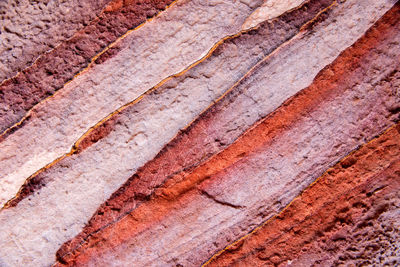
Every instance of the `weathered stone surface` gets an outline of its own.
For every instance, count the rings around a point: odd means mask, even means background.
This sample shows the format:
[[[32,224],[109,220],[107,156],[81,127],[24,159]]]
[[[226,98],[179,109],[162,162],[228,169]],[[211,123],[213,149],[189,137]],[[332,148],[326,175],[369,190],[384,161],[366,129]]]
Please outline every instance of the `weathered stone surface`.
[[[0,35],[1,44],[0,47],[0,82],[11,77],[34,62],[37,57],[57,46],[61,42],[69,38],[78,30],[84,27],[100,13],[104,7],[111,0],[90,1],[92,0],[76,1],[51,1],[47,0],[43,1],[34,1],[22,0],[18,1],[8,0],[0,1],[0,18],[1,22]]]
[[[63,259],[63,263],[74,264],[104,265],[134,261],[139,265],[146,265],[157,262],[163,265],[197,265],[236,238],[245,234],[284,207],[297,195],[332,164],[369,139],[378,134],[398,120],[398,113],[392,113],[397,97],[393,92],[398,83],[398,65],[396,59],[400,51],[393,47],[389,50],[395,54],[380,53],[381,49],[398,43],[396,38],[399,24],[398,7],[384,17],[366,36],[345,52],[328,68],[321,73],[309,88],[294,98],[220,154],[193,170],[177,174],[158,189],[150,199],[125,216],[121,217],[110,225],[95,233],[81,246]],[[385,63],[384,71],[377,75],[376,66]],[[378,102],[379,109],[370,110]],[[336,138],[328,138],[334,131]],[[394,22],[398,27],[392,28]]]
[[[278,20],[262,25],[258,28],[227,39],[205,60],[182,75],[176,78],[176,91],[180,93],[195,86],[198,90],[202,89],[205,93],[211,87],[215,87],[214,91],[224,89],[222,92],[232,91],[232,87],[238,79],[244,75],[253,66],[268,54],[275,50],[279,45],[293,37],[298,31],[303,26],[322,10],[330,5],[334,1],[310,1],[297,10],[289,13]],[[216,105],[205,112],[196,121],[202,124],[201,129],[201,135],[186,137],[186,141],[191,140],[191,146],[184,149],[182,158],[172,158],[177,151],[172,152],[166,161],[170,165],[172,160],[178,164],[182,163],[181,159],[185,158],[185,165],[170,171],[172,173],[184,169],[205,159],[203,154],[208,154],[208,157],[232,142],[261,116],[259,116],[243,123],[240,118],[240,114],[233,117],[227,117],[231,121],[225,122],[226,111],[221,114],[221,109],[227,106],[226,100],[222,100]],[[136,110],[129,107],[98,126],[76,145],[76,153],[80,153],[86,148],[104,138],[112,131],[120,114],[137,114]],[[20,200],[35,187],[36,179],[32,179],[32,183],[26,186],[25,193],[19,194],[13,203]],[[170,90],[175,87],[169,86],[170,82],[156,90],[160,92]],[[215,72],[208,71],[215,65],[221,65],[221,71]],[[242,90],[235,89],[228,95],[237,94]],[[235,131],[229,129],[235,125],[240,127]],[[253,108],[264,109],[258,105],[253,105]],[[211,123],[209,118],[210,114],[214,117]],[[43,175],[39,175],[42,181],[45,182]],[[283,29],[287,35],[280,35]],[[226,136],[225,132],[231,132],[230,136]],[[216,128],[223,129],[223,131],[215,131]],[[197,138],[203,138],[207,137],[196,142]],[[241,105],[249,105],[248,101]],[[158,180],[151,176],[152,181]],[[230,104],[230,108],[237,104]],[[164,172],[163,176],[170,176]],[[131,128],[137,128],[133,124]],[[175,149],[183,150],[180,147]],[[297,20],[292,19],[297,16]],[[194,124],[189,127],[193,128]],[[194,158],[189,161],[190,157]],[[157,164],[165,164],[158,162]]]
[[[248,29],[255,26],[263,21],[277,17],[283,13],[300,5],[301,3],[307,1],[301,0],[294,0],[282,1],[274,0],[272,1],[265,1],[262,6],[261,6],[248,17],[245,22],[242,26],[243,29]]]
[[[91,219],[90,226],[86,227],[79,237],[74,239],[74,243],[79,243],[91,233],[96,231],[128,211],[134,208],[144,199],[148,198],[155,188],[160,185],[170,176],[180,171],[194,167],[223,149],[232,142],[260,117],[252,118],[246,121],[242,121],[240,116],[227,116],[226,114],[232,112],[231,107],[242,106],[245,111],[247,102],[242,103],[234,101],[234,95],[242,92],[243,87],[236,86],[226,97],[204,113],[186,129],[182,131],[151,161],[142,168],[123,185],[100,209],[96,214],[101,214]],[[283,28],[287,34],[287,38],[291,36],[306,22],[314,17],[318,12],[333,2],[327,1],[311,1],[299,9],[284,16],[276,21],[262,25],[257,29],[226,41],[206,60],[185,74],[184,77],[193,77],[211,68],[210,66],[217,65],[227,66],[232,65],[231,55],[232,51],[238,51],[233,62],[242,62],[235,68],[224,67],[221,71],[197,79],[196,84],[197,91],[202,88],[201,83],[208,87],[212,85],[216,88],[229,88],[237,78],[230,77],[232,83],[227,83],[226,79],[221,79],[224,74],[226,78],[233,71],[240,73],[241,68],[245,67],[245,62],[252,62],[248,66],[253,65],[258,59],[253,57],[258,52],[259,57],[273,50],[279,44],[283,42],[280,32]],[[187,82],[184,80],[177,88],[180,93],[187,88],[192,88],[191,81]],[[28,184],[22,191],[29,195],[34,184]],[[24,193],[20,193],[12,203],[19,201],[24,197]],[[252,105],[253,110],[261,110],[265,107],[258,105]],[[39,176],[43,183],[47,183],[49,176]],[[237,127],[233,132],[231,127]],[[72,244],[68,245],[72,247],[76,245]],[[258,47],[263,47],[262,51]],[[122,112],[132,112],[128,110]],[[206,86],[203,90],[206,92]]]
[[[121,53],[99,65],[95,65],[83,74],[77,77],[49,100],[35,107],[29,118],[23,123],[21,127],[0,143],[0,148],[3,152],[0,159],[0,174],[2,178],[0,182],[1,204],[14,196],[25,179],[54,160],[69,152],[74,143],[86,132],[105,117],[127,103],[139,98],[144,93],[169,76],[179,72],[187,66],[199,59],[223,36],[238,32],[243,21],[251,12],[252,8],[240,2],[234,1],[221,2],[217,5],[207,5],[202,1],[182,1],[171,7],[165,12],[136,31],[131,32],[120,44]],[[204,103],[199,99],[200,105],[193,105],[196,110],[205,108]],[[217,93],[211,90],[210,94],[214,95],[205,96],[210,102]],[[216,16],[221,12],[226,12],[226,16]],[[153,64],[145,64],[149,60]],[[177,132],[169,132],[173,136]],[[24,148],[30,147],[29,152]],[[198,21],[192,23],[193,18]],[[137,138],[144,138],[140,134]],[[234,18],[236,23],[231,23]]]
[[[167,5],[173,3],[173,0],[166,0],[160,1],[148,0],[122,1],[117,0],[110,3],[100,15],[88,25],[76,33],[69,39],[63,42],[52,50],[40,56],[33,65],[25,69],[9,80],[3,82],[0,86],[0,132],[8,131],[2,134],[2,139],[19,128],[22,124],[18,125],[22,119],[29,117],[29,112],[34,106],[53,94],[58,90],[64,87],[66,83],[83,70],[91,63],[103,60],[109,56],[109,46],[122,37],[131,29],[135,28],[167,7]]]
[[[91,22],[50,52],[41,55],[34,64],[0,86],[1,126],[6,129],[0,142],[0,203],[7,203],[0,211],[0,266],[126,266],[225,266],[398,265],[399,152],[400,86],[400,3],[393,0],[346,0],[267,1],[229,0],[205,1],[195,0],[161,1],[143,0],[131,1],[113,0]],[[53,64],[63,71],[46,72]],[[63,59],[63,65],[55,64],[59,57]]]
[[[400,240],[399,224],[400,154],[400,125],[399,124],[361,148],[330,169],[314,184],[293,201],[287,209],[269,221],[258,230],[224,251],[210,262],[208,266],[241,266],[245,265],[262,266],[282,265],[287,266],[335,266],[339,265],[372,266],[396,266],[399,262],[399,245]]]

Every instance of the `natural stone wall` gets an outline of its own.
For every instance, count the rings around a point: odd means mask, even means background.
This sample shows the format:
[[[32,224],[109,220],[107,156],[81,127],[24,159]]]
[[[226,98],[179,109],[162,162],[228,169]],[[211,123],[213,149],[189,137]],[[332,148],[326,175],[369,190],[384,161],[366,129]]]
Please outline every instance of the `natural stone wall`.
[[[51,0],[37,1],[20,0],[18,1],[8,0],[0,1],[0,19],[2,22],[0,32],[1,47],[0,48],[0,82],[13,76],[17,73],[33,63],[38,57],[59,45],[62,41],[71,37],[74,33],[90,23],[95,18],[99,15],[104,7],[110,0],[93,1],[87,0],[75,1],[49,1]]]
[[[56,16],[64,6],[83,5],[72,2],[47,5],[57,23],[42,32],[55,37],[46,44],[53,49],[46,53],[29,43],[37,41],[28,28],[22,32],[28,57],[21,57],[20,67],[7,61],[6,67],[20,72],[0,85],[0,205],[0,266],[200,266],[280,266],[399,265],[399,225],[398,220],[400,173],[400,70],[400,4],[393,0],[333,0],[279,1],[189,0],[165,1],[137,0],[128,1],[115,0],[95,3],[86,18],[78,12],[66,21]],[[16,10],[20,17],[8,14],[2,21],[32,21],[31,12]],[[29,10],[46,3],[20,3]],[[68,36],[55,28],[67,23]],[[18,50],[18,42],[10,40],[10,48]],[[39,58],[30,66],[33,57]]]
[[[148,19],[153,17],[166,8],[167,5],[173,3],[173,0],[157,1],[147,0],[143,1],[111,2],[98,17],[79,31],[74,34],[71,38],[61,43],[56,47],[47,53],[42,54],[35,62],[35,64],[24,69],[26,66],[21,67],[23,70],[14,77],[0,84],[0,102],[2,105],[0,109],[0,132],[7,131],[1,135],[3,138],[18,128],[25,119],[31,117],[30,111],[36,105],[53,94],[58,90],[64,87],[68,81],[83,70],[88,67],[89,63],[99,62],[105,59],[110,52],[109,46],[113,45],[118,39],[123,37],[130,30],[142,24]],[[53,34],[46,31],[44,32],[53,36]],[[31,53],[26,53],[28,57]]]
[[[245,265],[268,266],[280,265],[293,266],[333,266],[342,265],[367,266],[398,266],[400,257],[399,244],[400,238],[398,217],[400,205],[399,200],[400,163],[399,159],[400,151],[400,125],[398,124],[387,132],[362,147],[331,168],[310,187],[292,202],[288,208],[248,236],[231,246],[227,248],[210,262],[209,266],[241,266]]]
[[[225,35],[235,33],[252,10],[249,6],[235,1],[228,1],[217,5],[207,6],[200,1],[185,1],[169,8],[166,12],[137,30],[132,32],[124,39],[118,45],[122,51],[102,64],[94,66],[76,78],[50,99],[37,105],[13,134],[6,136],[0,145],[3,152],[0,170],[4,183],[8,184],[6,190],[0,185],[1,198],[0,203],[10,198],[9,194],[15,195],[18,189],[26,178],[51,162],[67,153],[78,139],[101,120],[122,106],[138,99],[151,88],[165,82],[168,77],[177,73],[197,60]],[[189,20],[199,12],[204,14],[199,22],[183,27],[184,19]],[[220,12],[227,12],[228,15],[221,18],[215,16]],[[218,93],[212,91],[208,101],[212,101]],[[200,103],[196,108],[202,110],[205,103]],[[152,61],[154,65],[146,65],[146,61]],[[237,22],[233,25],[231,22],[234,17]],[[30,151],[25,150],[26,146],[30,146]],[[31,158],[33,152],[37,157]],[[169,134],[176,134],[172,130]],[[156,121],[156,125],[162,125]]]

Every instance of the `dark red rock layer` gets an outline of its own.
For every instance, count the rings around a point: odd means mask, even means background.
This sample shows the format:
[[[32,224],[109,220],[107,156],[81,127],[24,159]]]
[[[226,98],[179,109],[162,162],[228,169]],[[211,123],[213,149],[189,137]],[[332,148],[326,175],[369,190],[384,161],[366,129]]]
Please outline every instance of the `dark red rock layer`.
[[[223,117],[226,116],[223,112],[226,106],[236,97],[242,93],[244,89],[238,86],[223,99],[202,114],[189,127],[182,131],[151,161],[141,168],[116,192],[112,195],[108,201],[102,205],[81,234],[73,240],[69,247],[75,247],[93,233],[114,221],[132,210],[143,201],[148,200],[155,189],[172,176],[179,172],[191,170],[228,146],[242,134],[251,125],[244,125],[233,131],[229,135],[225,134]],[[263,23],[256,29],[245,32],[236,37],[225,40],[205,61],[211,61],[221,53],[229,53],[232,44],[243,50],[253,48],[257,43],[263,48],[264,56],[270,53],[281,44],[298,33],[301,27],[311,20],[320,12],[332,4],[333,0],[316,1],[312,0],[304,3],[301,7],[289,12],[270,22]],[[8,206],[13,206],[39,188],[31,186],[28,182],[17,196]],[[85,149],[93,140],[92,135],[82,140],[76,147],[80,150]],[[108,120],[94,130],[104,133],[103,129],[110,129],[110,124]],[[117,120],[118,113],[109,120]],[[268,38],[269,42],[262,42],[264,38]],[[39,179],[42,183],[46,183],[45,179]],[[125,109],[121,114],[130,111]],[[94,138],[96,142],[100,138]],[[59,255],[63,254],[60,250]],[[256,60],[261,60],[261,57]]]
[[[381,136],[361,148],[330,169],[311,186],[290,204],[285,210],[248,236],[229,246],[221,253],[207,263],[211,266],[282,266],[287,265],[296,266],[396,266],[399,262],[400,252],[398,251],[400,234],[398,216],[400,209],[400,123]]]
[[[223,117],[225,116],[224,109],[234,98],[243,93],[240,83],[227,97],[220,101],[202,114],[199,118],[183,131],[157,155],[155,159],[144,166],[123,185],[99,210],[101,220],[95,216],[88,225],[93,225],[93,229],[86,229],[89,233],[95,231],[116,218],[129,211],[136,206],[137,202],[147,198],[153,191],[155,187],[177,172],[194,167],[228,146],[251,125],[243,125],[234,131],[230,131],[230,135],[223,134],[224,122]],[[232,48],[231,44],[242,50],[249,50],[257,44],[263,49],[260,57],[254,59],[254,64],[299,32],[300,28],[307,24],[320,12],[332,4],[333,0],[313,0],[306,2],[299,8],[284,14],[274,21],[262,23],[258,28],[240,34],[221,43],[205,61],[210,62],[222,53],[228,53]],[[119,117],[132,111],[138,103],[134,102],[93,127],[80,139],[76,142],[71,152],[66,156],[80,152],[108,135],[118,122]],[[48,182],[42,171],[56,164],[51,164],[29,178],[21,188],[17,196],[6,204],[6,208],[15,206],[23,199],[37,191]],[[192,144],[182,151],[182,145]],[[155,90],[163,91],[167,85]],[[191,76],[190,71],[184,76]],[[177,76],[178,81],[184,78]],[[262,41],[268,37],[268,42]],[[161,170],[158,166],[164,166]]]
[[[64,41],[70,38],[78,31],[86,26],[104,11],[104,7],[112,0],[81,0],[59,1],[13,1],[5,0],[0,2],[0,22],[1,20],[0,37],[1,46],[0,53],[0,83],[7,79],[17,75],[17,73],[34,63],[37,58],[53,49]]]
[[[154,163],[150,163],[140,171],[118,192],[99,211],[96,215],[99,219],[98,225],[105,225],[94,232],[90,224],[83,234],[95,236],[85,242],[81,235],[75,240],[64,245],[57,254],[60,262],[72,265],[85,262],[89,257],[95,257],[108,248],[116,246],[116,243],[122,242],[147,225],[154,223],[161,217],[165,216],[172,207],[185,195],[185,199],[190,197],[190,192],[201,182],[230,166],[251,152],[265,146],[295,124],[301,117],[322,106],[328,104],[330,99],[341,94],[356,84],[371,66],[371,62],[379,62],[381,50],[391,43],[391,37],[399,33],[399,4],[388,13],[362,38],[354,45],[341,54],[334,63],[319,74],[312,85],[287,101],[277,110],[244,135],[235,143],[213,158],[201,165],[190,163],[187,168],[173,167],[174,171],[170,171],[169,163],[172,159],[168,154],[168,150],[173,151],[175,145],[184,140],[179,149],[175,150],[175,156],[196,143],[187,141],[185,135],[190,135],[192,130],[195,137],[201,134],[204,125],[196,123],[174,141],[155,159]],[[119,223],[119,212],[126,203],[133,203],[131,207],[135,208],[137,201],[142,201],[150,199],[147,203],[140,206],[127,217],[125,217],[126,221]],[[144,175],[151,177],[156,174],[164,180],[171,178],[154,194],[150,195],[152,188],[160,186],[152,184],[153,180],[148,181],[143,179]],[[396,87],[396,80],[399,66],[397,66],[397,70],[388,75],[383,83],[388,82],[388,91]],[[392,120],[398,120],[398,111],[393,104],[389,106]],[[347,159],[341,164],[349,169],[355,160]],[[131,230],[126,228],[129,219],[135,226]],[[224,98],[229,102],[236,95],[232,93]],[[109,210],[114,210],[114,214],[108,215],[101,218]],[[106,236],[111,239],[103,244],[98,244],[99,240],[107,240]],[[144,220],[143,225],[136,222],[138,217]],[[395,95],[389,93],[389,96],[381,96],[396,99]],[[150,210],[153,211],[151,218],[147,218]],[[144,188],[145,191],[141,192],[137,188]],[[387,104],[393,101],[387,98]],[[365,130],[368,136],[368,125]],[[115,235],[110,238],[111,232]],[[207,115],[202,119],[206,121]],[[185,157],[180,161],[185,162]],[[383,105],[380,109],[386,109]]]
[[[6,131],[7,129],[20,121],[32,107],[44,99],[52,95],[86,67],[96,55],[128,31],[136,27],[163,10],[174,1],[170,0],[157,1],[153,0],[136,0],[128,1],[116,0],[106,7],[104,12],[87,26],[75,34],[74,36],[57,47],[50,52],[42,55],[33,65],[21,72],[15,77],[6,81],[0,85],[0,104],[6,108],[0,109],[0,132]],[[102,62],[111,54],[104,54],[99,60]],[[5,138],[12,131],[1,135],[1,138]]]

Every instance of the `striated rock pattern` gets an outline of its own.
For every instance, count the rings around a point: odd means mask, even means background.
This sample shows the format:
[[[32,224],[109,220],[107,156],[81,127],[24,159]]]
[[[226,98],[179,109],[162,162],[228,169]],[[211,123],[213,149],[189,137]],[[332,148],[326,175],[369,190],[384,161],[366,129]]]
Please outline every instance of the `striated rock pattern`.
[[[400,151],[400,125],[398,124],[387,132],[362,147],[331,168],[312,185],[291,203],[289,207],[249,235],[227,248],[209,262],[209,266],[238,266],[242,265],[271,266],[277,265],[288,266],[336,266],[340,265],[367,266],[395,266],[399,264],[400,253],[399,248],[400,237],[399,226],[399,218],[400,206],[399,199],[400,163],[399,159]]]
[[[1,28],[0,107],[0,266],[379,266],[398,266],[400,262],[400,2],[395,0],[289,0],[175,0],[105,0],[101,1],[7,1],[0,3]]]
[[[23,71],[20,72],[12,78],[4,81],[0,85],[0,100],[2,104],[0,107],[0,131],[3,132],[2,137],[13,131],[27,118],[31,116],[30,112],[33,107],[47,97],[52,96],[55,92],[61,88],[77,74],[84,70],[90,64],[100,60],[99,57],[103,54],[109,54],[112,49],[108,49],[115,43],[117,39],[123,38],[129,30],[139,26],[147,19],[155,16],[169,4],[174,2],[172,0],[160,1],[155,2],[151,0],[139,1],[123,3],[119,1],[110,3],[99,16],[82,29],[74,34],[71,38],[61,43],[56,47],[50,51],[39,56],[33,65],[22,67]]]
[[[87,0],[81,1],[51,1],[47,0],[41,1],[35,1],[21,0],[17,1],[9,0],[0,1],[0,18],[2,22],[0,32],[1,47],[0,50],[0,81],[11,77],[34,62],[37,57],[57,46],[63,41],[71,37],[76,31],[81,29],[99,15],[104,6],[110,0],[92,1]]]

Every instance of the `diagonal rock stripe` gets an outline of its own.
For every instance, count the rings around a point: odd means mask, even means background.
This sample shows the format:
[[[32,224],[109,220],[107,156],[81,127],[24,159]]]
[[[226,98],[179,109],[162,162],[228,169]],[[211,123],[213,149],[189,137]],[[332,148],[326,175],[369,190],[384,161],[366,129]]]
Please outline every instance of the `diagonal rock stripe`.
[[[0,266],[196,266],[209,264],[213,266],[265,266],[396,265],[398,261],[398,212],[400,77],[400,3],[394,0],[288,0],[207,0],[114,0],[99,2],[89,10],[83,27],[76,18],[83,10],[78,8],[69,20],[71,39],[61,33],[42,42],[56,47],[40,55],[40,48],[24,43],[28,56],[20,58],[23,70],[0,85],[0,205]],[[75,2],[18,2],[14,4],[49,8],[79,5]],[[15,21],[30,21],[23,11],[1,12],[0,16]],[[32,55],[37,58],[31,66],[26,65]],[[63,21],[55,12],[53,21]],[[22,68],[6,63],[7,68]],[[12,50],[19,44],[10,42]],[[49,33],[61,25],[56,23]]]
[[[0,148],[2,152],[0,166],[2,179],[1,183],[7,185],[7,192],[2,188],[1,202],[7,201],[10,191],[14,195],[25,179],[47,164],[58,158],[69,151],[76,140],[99,121],[118,108],[138,97],[148,89],[154,86],[164,78],[179,71],[187,65],[194,61],[222,36],[236,32],[240,27],[244,19],[251,11],[250,7],[240,2],[224,2],[218,5],[206,6],[203,1],[184,1],[173,6],[154,20],[145,25],[122,40],[120,53],[102,64],[97,65],[75,79],[56,95],[41,105],[37,106],[35,110],[19,129],[0,143]],[[176,22],[191,12],[194,15],[185,17],[189,20],[199,12],[207,14],[191,27],[183,27],[183,22]],[[216,16],[217,12],[221,11],[226,12],[233,11],[226,16]],[[155,65],[145,65],[150,58]],[[230,24],[232,18],[236,18],[236,23]],[[24,149],[30,147],[29,152]]]
[[[387,265],[395,265],[399,256],[398,250],[392,248],[398,247],[399,237],[397,216],[399,207],[398,203],[400,183],[400,148],[399,144],[400,136],[400,128],[399,124],[355,152],[330,169],[311,186],[297,198],[282,212],[246,238],[229,247],[221,254],[209,262],[208,266],[278,265],[284,263],[290,266],[309,265],[322,266],[344,264],[379,265],[383,262],[378,258],[383,256]],[[385,231],[384,235],[377,234],[376,227],[380,231]],[[364,243],[360,248],[359,242]]]
[[[392,124],[391,120],[398,120],[398,114],[392,114],[393,100],[396,96],[392,91],[397,79],[397,71],[385,71],[375,78],[373,86],[375,93],[369,96],[371,90],[366,85],[376,73],[375,65],[385,62],[391,67],[397,56],[379,54],[380,49],[396,43],[392,38],[396,29],[389,26],[396,21],[398,9],[394,9],[384,17],[381,22],[354,46],[341,55],[332,66],[324,70],[313,84],[301,94],[264,121],[221,154],[191,172],[177,175],[160,188],[150,200],[136,208],[133,212],[111,225],[93,234],[85,244],[61,261],[70,264],[93,264],[100,265],[135,261],[138,266],[146,265],[156,262],[162,265],[197,265],[219,247],[224,247],[226,243],[246,232],[282,208],[305,187],[321,174],[331,163],[338,160],[350,151]],[[383,101],[378,110],[368,113],[377,101]],[[336,139],[323,138],[334,130],[338,133]],[[312,148],[304,159],[304,144],[309,144]],[[344,114],[352,114],[348,121],[343,123]],[[360,101],[357,105],[350,105],[356,98]],[[248,151],[246,157],[241,154]],[[281,194],[283,186],[285,194]],[[359,120],[361,125],[354,123]]]

